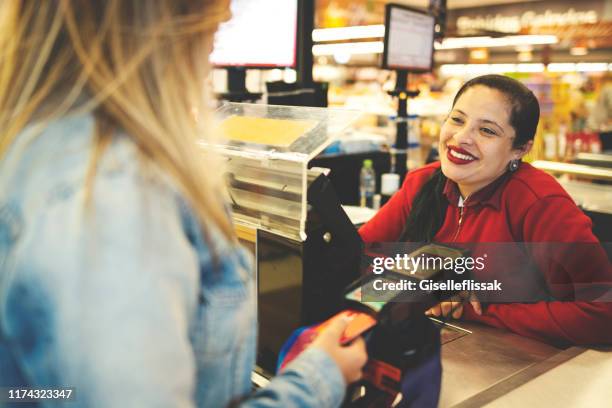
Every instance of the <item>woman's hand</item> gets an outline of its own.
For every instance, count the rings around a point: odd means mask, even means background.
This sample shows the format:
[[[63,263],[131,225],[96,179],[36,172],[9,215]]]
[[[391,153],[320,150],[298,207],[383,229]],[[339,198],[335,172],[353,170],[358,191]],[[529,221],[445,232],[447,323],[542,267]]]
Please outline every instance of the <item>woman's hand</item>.
[[[427,310],[425,314],[429,316],[444,317],[451,315],[455,320],[461,317],[463,313],[463,306],[466,300],[471,304],[474,310],[478,315],[482,315],[482,308],[480,303],[474,294],[467,296],[461,294],[453,297],[448,301],[441,302],[437,305]]]
[[[338,366],[347,384],[353,383],[362,377],[362,369],[368,359],[364,339],[359,337],[346,346],[341,346],[340,339],[348,324],[348,320],[342,317],[333,320],[327,328],[321,332],[312,344],[313,347],[319,347],[328,353]]]

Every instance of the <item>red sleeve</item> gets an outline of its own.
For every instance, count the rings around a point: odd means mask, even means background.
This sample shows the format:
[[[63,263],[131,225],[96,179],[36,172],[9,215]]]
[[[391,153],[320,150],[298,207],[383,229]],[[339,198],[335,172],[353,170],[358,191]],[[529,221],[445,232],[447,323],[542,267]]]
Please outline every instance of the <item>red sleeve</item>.
[[[610,291],[612,280],[612,269],[607,255],[592,232],[590,219],[578,209],[568,196],[552,196],[539,199],[524,215],[523,230],[524,242],[545,243],[531,246],[532,255],[549,286],[551,294],[557,298],[572,297],[572,301],[539,302],[534,304],[492,304],[487,307],[483,316],[476,315],[471,307],[467,307],[465,318],[480,321],[498,327],[504,327],[516,333],[559,345],[567,345],[612,344],[612,307]]]
[[[412,171],[407,174],[402,186],[380,210],[376,214],[372,219],[365,224],[359,229],[359,233],[365,243],[380,242],[394,242],[398,241],[403,230],[414,198],[422,186],[439,166],[439,164],[435,165],[429,165]]]

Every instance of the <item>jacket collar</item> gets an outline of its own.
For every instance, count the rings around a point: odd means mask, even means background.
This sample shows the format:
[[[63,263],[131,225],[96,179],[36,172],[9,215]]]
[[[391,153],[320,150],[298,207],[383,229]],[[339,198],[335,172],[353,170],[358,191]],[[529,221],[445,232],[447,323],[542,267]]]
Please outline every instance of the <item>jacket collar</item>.
[[[501,196],[505,185],[513,174],[508,171],[495,180],[481,189],[471,195],[464,203],[465,208],[477,205],[488,205],[498,210],[501,208]],[[454,206],[458,205],[460,194],[457,184],[454,181],[447,179],[443,192],[449,203]]]

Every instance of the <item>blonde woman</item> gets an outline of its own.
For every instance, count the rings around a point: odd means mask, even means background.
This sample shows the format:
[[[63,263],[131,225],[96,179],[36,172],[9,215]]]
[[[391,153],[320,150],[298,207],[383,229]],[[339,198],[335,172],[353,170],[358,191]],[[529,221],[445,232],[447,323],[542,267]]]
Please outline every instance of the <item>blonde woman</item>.
[[[197,137],[209,137],[203,91],[213,35],[219,23],[228,17],[227,1],[9,0],[0,4],[0,390],[17,388],[48,389],[75,388],[76,406],[99,407],[136,406],[154,407],[225,406],[231,403],[253,406],[339,406],[346,384],[359,379],[366,356],[363,340],[342,348],[338,341],[345,323],[338,322],[267,388],[250,396],[250,378],[255,356],[256,326],[251,261],[239,247],[225,209],[218,168],[194,146]],[[202,115],[194,120],[193,111]]]

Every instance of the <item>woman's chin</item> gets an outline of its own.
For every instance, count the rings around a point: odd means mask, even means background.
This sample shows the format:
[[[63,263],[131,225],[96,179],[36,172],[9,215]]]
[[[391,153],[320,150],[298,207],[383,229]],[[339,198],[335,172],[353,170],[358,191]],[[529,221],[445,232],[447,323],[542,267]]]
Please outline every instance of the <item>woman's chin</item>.
[[[469,178],[470,174],[457,166],[456,166],[451,163],[446,163],[442,162],[441,169],[445,177],[456,183],[460,183],[468,178]]]
[[[465,172],[458,166],[449,161],[449,160],[445,158],[441,160],[441,169],[443,174],[448,178],[454,181],[456,178],[460,178]]]

